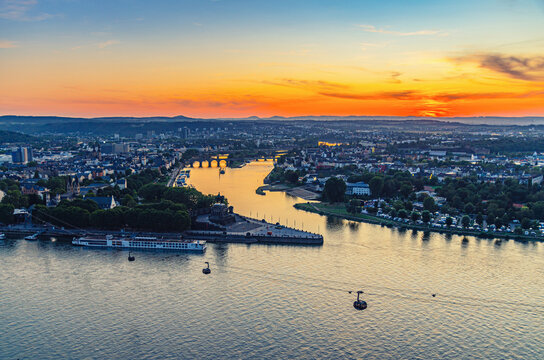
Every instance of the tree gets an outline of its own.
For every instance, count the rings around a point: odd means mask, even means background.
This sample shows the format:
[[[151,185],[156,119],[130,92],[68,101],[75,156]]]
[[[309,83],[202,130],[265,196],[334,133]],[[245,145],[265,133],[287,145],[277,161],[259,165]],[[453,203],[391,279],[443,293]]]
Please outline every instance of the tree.
[[[424,209],[430,212],[434,212],[436,209],[436,205],[434,199],[428,195],[423,202]]]
[[[414,211],[411,214],[411,220],[415,222],[416,221],[419,219],[420,215],[418,212]]]
[[[426,210],[422,212],[422,221],[426,223],[430,222],[431,218],[431,215],[429,211],[427,210]]]
[[[159,201],[167,188],[163,185],[150,183],[146,185],[142,186],[138,192],[139,195],[145,199],[145,200],[150,202],[155,201]]]
[[[53,195],[60,194],[64,193],[66,190],[66,179],[63,177],[52,177],[47,181],[46,186],[50,191]]]
[[[449,217],[449,215],[446,219],[446,224],[449,228],[453,223],[453,221],[452,217]]]
[[[186,162],[187,161],[194,157],[195,157],[199,155],[199,151],[195,149],[187,149],[182,155],[182,161]]]
[[[297,172],[292,170],[288,170],[284,172],[285,178],[285,180],[290,183],[295,184],[299,181],[298,180],[299,177]]]
[[[544,201],[537,201],[532,204],[532,208],[534,216],[539,219],[542,220],[544,219]]]
[[[0,223],[9,224],[13,222],[13,218],[14,206],[10,204],[0,204]]]
[[[371,180],[370,179],[369,186],[371,193],[371,195],[376,197],[380,196],[381,193],[384,185],[384,181],[383,177],[378,176],[374,176]]]
[[[475,208],[473,204],[471,203],[467,203],[464,208],[464,212],[467,214],[473,214],[475,210]]]
[[[398,217],[402,219],[405,219],[408,215],[407,211],[404,209],[402,209],[398,211]]]
[[[481,225],[483,224],[484,218],[482,214],[480,213],[477,214],[475,219],[478,224]]]
[[[9,190],[3,198],[1,202],[4,204],[10,204],[14,206],[16,208],[23,208],[28,206],[28,201],[27,197],[23,196],[20,190],[16,189],[17,190]]]
[[[412,192],[412,186],[408,183],[403,183],[400,188],[400,192],[403,196],[403,197],[407,198]]]
[[[463,227],[466,228],[468,228],[470,224],[471,219],[470,218],[468,215],[464,215],[462,218],[461,222]]]
[[[131,195],[127,194],[121,199],[121,205],[128,207],[134,207],[138,204],[137,203]]]
[[[344,199],[346,188],[346,184],[341,178],[331,177],[326,181],[323,192],[323,197],[326,201],[331,202],[342,202]]]

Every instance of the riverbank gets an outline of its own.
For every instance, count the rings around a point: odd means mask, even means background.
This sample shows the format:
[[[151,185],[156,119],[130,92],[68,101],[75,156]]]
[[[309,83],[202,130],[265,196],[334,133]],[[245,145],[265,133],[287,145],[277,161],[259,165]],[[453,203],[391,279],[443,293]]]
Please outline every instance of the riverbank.
[[[261,195],[266,195],[265,191],[285,191],[290,189],[294,186],[291,186],[283,184],[277,184],[275,185],[266,185],[260,186],[255,190],[256,194]]]
[[[286,193],[289,195],[296,197],[301,198],[308,201],[312,201],[317,200],[320,196],[319,194],[309,190],[303,186],[290,185],[284,184],[277,184],[275,185],[264,185],[257,188],[255,192],[259,195],[266,195],[265,191],[276,191],[280,192],[281,191]]]
[[[358,214],[348,213],[343,204],[311,203],[298,203],[294,205],[296,209],[328,216],[335,216],[344,219],[354,221],[364,222],[383,226],[432,232],[447,234],[451,234],[493,239],[511,239],[521,241],[544,241],[544,239],[533,236],[521,235],[510,233],[488,232],[484,232],[465,229],[459,229],[450,227],[442,228],[437,228],[426,225],[415,224],[408,222],[407,223],[383,218],[369,214]]]
[[[19,225],[11,226],[0,226],[0,233],[4,233],[9,238],[15,238],[35,234],[41,239],[55,239],[59,241],[71,242],[74,237],[93,235],[101,236],[112,235],[119,237],[125,237],[142,236],[162,238],[173,238],[178,239],[182,238],[202,240],[210,242],[235,243],[256,243],[302,245],[323,245],[323,235],[287,227],[279,224],[268,223],[264,220],[253,219],[245,216],[234,214],[235,221],[223,226],[210,222],[208,213],[196,217],[195,222],[201,228],[184,231],[180,233],[164,232],[149,232],[121,231],[97,229],[68,229],[52,227]]]

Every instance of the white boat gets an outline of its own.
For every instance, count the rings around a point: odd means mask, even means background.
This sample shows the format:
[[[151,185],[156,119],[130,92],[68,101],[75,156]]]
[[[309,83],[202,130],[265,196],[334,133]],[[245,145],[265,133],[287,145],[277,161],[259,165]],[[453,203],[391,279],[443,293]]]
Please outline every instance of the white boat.
[[[34,241],[38,240],[39,233],[34,233],[36,234],[29,235],[24,238],[25,240]]]
[[[2,240],[6,238],[5,234],[4,233],[0,233],[0,240]]]
[[[152,249],[184,251],[191,251],[204,252],[206,249],[206,242],[198,240],[187,240],[171,238],[166,239],[162,238],[142,236],[130,237],[115,237],[112,235],[108,235],[104,236],[85,236],[72,239],[72,245],[95,247],[124,248]]]

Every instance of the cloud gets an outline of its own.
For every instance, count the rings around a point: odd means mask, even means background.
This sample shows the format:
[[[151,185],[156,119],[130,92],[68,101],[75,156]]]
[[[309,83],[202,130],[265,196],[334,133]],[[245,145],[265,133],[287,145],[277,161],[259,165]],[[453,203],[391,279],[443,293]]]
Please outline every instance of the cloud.
[[[304,89],[309,90],[319,90],[321,91],[329,89],[346,89],[350,87],[348,85],[332,82],[321,80],[304,80],[296,79],[286,78],[273,81],[262,81],[262,83],[270,85],[283,86],[287,87]]]
[[[328,92],[320,92],[319,94],[324,96],[337,98],[357,100],[394,100],[392,99],[401,100],[416,100],[421,99],[421,95],[419,92],[412,90],[402,90],[404,91],[390,92],[369,93],[361,94],[348,93]]]
[[[121,43],[121,41],[117,40],[107,40],[107,41],[96,43],[86,44],[82,45],[78,45],[71,47],[71,50],[76,50],[84,48],[97,48],[102,49],[111,46]]]
[[[1,40],[0,41],[0,49],[2,49],[13,48],[18,47],[18,43],[13,41]]]
[[[177,99],[170,101],[176,104],[191,108],[205,108],[209,107],[216,108],[227,108],[231,109],[244,110],[253,108],[259,105],[259,103],[255,101],[250,99],[246,100],[227,100],[223,101],[209,100],[203,100],[181,99]]]
[[[402,83],[402,81],[398,78],[403,75],[401,72],[396,71],[392,71],[390,74],[390,78],[389,82],[392,83]]]
[[[367,32],[376,33],[386,34],[400,36],[418,36],[439,35],[444,36],[448,34],[442,31],[434,30],[422,30],[410,32],[403,32],[384,29],[378,28],[372,25],[368,25],[362,24],[364,25],[356,25],[360,28]]]
[[[387,46],[388,43],[374,43],[364,42],[362,43],[361,44],[361,48],[364,52],[365,51],[370,47],[375,48],[381,48]]]
[[[544,80],[544,56],[534,56],[530,57],[516,56],[511,56],[495,53],[490,53],[486,54],[472,54],[464,56],[450,58],[450,60],[460,63],[474,63],[483,68],[502,74],[506,75],[512,78],[529,81],[540,81]]]
[[[241,98],[220,100],[204,99],[190,99],[182,97],[162,98],[151,98],[143,97],[129,98],[116,96],[116,92],[121,93],[125,91],[119,91],[107,89],[103,92],[113,93],[110,96],[85,98],[79,97],[68,99],[59,100],[59,101],[82,105],[127,106],[131,106],[135,107],[140,106],[151,107],[169,105],[177,105],[186,108],[216,108],[236,110],[250,110],[263,104],[249,95]],[[80,90],[76,87],[65,87],[71,90]]]
[[[0,0],[0,18],[5,19],[19,21],[39,21],[47,19],[55,16],[47,13],[29,14],[32,9],[39,2],[36,0]]]
[[[99,48],[105,48],[109,46],[115,45],[120,43],[120,41],[118,40],[110,40],[96,44],[98,47]]]
[[[390,100],[417,101],[437,103],[446,103],[465,100],[469,101],[473,100],[490,99],[509,99],[543,96],[544,91],[536,91],[521,93],[508,92],[468,93],[461,92],[445,93],[425,93],[415,90],[401,90],[403,91],[389,92],[367,93],[350,93],[328,92],[319,92],[319,95],[337,98],[357,100]]]

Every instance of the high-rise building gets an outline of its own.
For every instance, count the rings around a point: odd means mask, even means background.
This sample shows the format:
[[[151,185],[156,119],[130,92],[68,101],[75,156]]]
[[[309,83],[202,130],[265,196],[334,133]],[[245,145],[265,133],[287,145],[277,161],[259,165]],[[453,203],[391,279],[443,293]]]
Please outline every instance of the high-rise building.
[[[12,154],[12,162],[14,163],[21,164],[25,164],[29,162],[29,161],[33,161],[33,153],[31,148],[24,147],[20,147],[13,151]]]
[[[104,154],[114,154],[129,153],[130,151],[130,145],[128,144],[123,143],[119,144],[111,143],[101,144],[101,152]]]
[[[182,137],[183,139],[187,139],[189,136],[189,128],[185,127],[183,127],[182,130]]]

